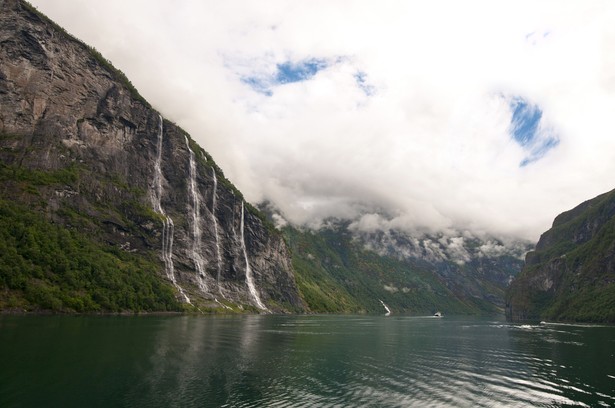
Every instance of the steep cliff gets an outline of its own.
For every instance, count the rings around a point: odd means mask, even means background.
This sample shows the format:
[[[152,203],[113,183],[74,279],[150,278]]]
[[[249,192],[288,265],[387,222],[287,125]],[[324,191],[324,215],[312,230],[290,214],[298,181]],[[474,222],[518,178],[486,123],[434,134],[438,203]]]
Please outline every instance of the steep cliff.
[[[0,0],[0,215],[5,228],[0,267],[0,308],[49,308],[57,310],[173,310],[183,308],[250,308],[261,311],[301,311],[304,307],[297,290],[288,251],[280,234],[275,231],[226,178],[210,156],[176,125],[164,119],[142,98],[122,73],[114,68],[98,52],[73,38],[25,2],[14,0]],[[145,293],[147,298],[165,298],[164,304],[136,301]],[[133,283],[125,276],[136,271],[144,276]],[[100,285],[110,287],[106,293],[97,293]],[[66,259],[67,265],[58,268],[58,261]],[[98,264],[106,258],[107,267]]]
[[[527,254],[524,269],[512,283],[507,295],[507,317],[512,320],[536,320],[541,319],[571,321],[604,322],[615,322],[615,190],[583,203],[571,210],[560,215],[554,220],[552,228],[542,235],[535,250]]]

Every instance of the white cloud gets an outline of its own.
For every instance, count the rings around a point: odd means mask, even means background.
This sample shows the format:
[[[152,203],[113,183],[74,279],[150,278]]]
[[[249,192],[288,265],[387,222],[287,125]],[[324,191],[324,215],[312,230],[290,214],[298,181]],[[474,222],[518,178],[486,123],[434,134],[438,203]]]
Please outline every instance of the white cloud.
[[[378,213],[393,227],[409,230],[468,230],[536,239],[558,213],[613,187],[615,128],[612,118],[615,107],[615,28],[615,4],[608,1],[546,1],[542,2],[442,1],[405,2],[341,1],[191,1],[149,0],[92,2],[85,0],[36,0],[32,3],[75,35],[98,49],[126,74],[146,98],[166,116],[179,123],[209,152],[251,202],[268,199],[279,207],[289,222],[317,225],[327,216],[350,217]],[[539,106],[547,123],[558,131],[559,145],[525,167],[518,166],[529,154],[510,137],[511,108],[500,95],[520,96]],[[275,75],[276,64],[313,59],[336,61],[305,81],[270,85],[270,95],[257,92],[241,80],[243,74]],[[373,92],[366,92],[356,78],[359,72]],[[366,229],[377,219],[361,218]]]
[[[399,291],[399,290],[396,286],[392,285],[385,285],[387,284],[383,285],[384,290],[385,290],[391,293],[395,293]]]
[[[505,255],[508,253],[508,249],[500,243],[492,241],[487,241],[481,245],[478,249],[478,255],[481,257],[496,257]]]

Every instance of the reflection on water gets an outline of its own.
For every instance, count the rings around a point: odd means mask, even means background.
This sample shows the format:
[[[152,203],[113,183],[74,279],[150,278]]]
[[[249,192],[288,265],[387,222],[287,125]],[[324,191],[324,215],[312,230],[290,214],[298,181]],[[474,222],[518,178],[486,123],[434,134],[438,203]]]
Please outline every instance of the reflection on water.
[[[126,406],[171,407],[210,406],[243,407],[384,406],[388,407],[487,406],[527,407],[534,406],[615,406],[615,327],[559,325],[510,325],[500,321],[447,317],[442,319],[409,317],[353,316],[130,317],[6,317],[0,317],[0,406]]]

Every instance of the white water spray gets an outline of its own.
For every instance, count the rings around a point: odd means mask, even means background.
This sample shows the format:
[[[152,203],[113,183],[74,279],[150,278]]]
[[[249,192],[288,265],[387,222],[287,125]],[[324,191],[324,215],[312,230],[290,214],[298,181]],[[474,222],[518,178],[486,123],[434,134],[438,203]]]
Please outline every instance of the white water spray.
[[[220,284],[222,261],[219,240],[218,226],[217,219],[215,213],[216,209],[217,193],[217,180],[216,173],[214,168],[212,168],[213,179],[214,185],[213,189],[212,208],[211,212],[214,228],[216,246],[217,264],[217,280],[218,288],[220,291]]]
[[[268,310],[261,301],[257,291],[255,287],[249,262],[247,252],[244,236],[244,203],[242,200],[241,211],[241,244],[245,260],[246,266],[246,281],[249,291],[258,307],[263,310]]]
[[[200,251],[202,246],[201,233],[200,201],[197,188],[196,177],[196,163],[194,157],[194,153],[190,147],[188,139],[185,135],[186,145],[189,151],[189,190],[192,200],[192,212],[191,216],[192,228],[192,249],[191,253],[195,266],[197,274],[197,281],[199,288],[203,293],[207,293],[207,287],[204,279],[205,273],[204,260]]]
[[[385,316],[389,316],[391,313],[391,311],[387,305],[381,300],[379,300],[383,307],[385,308],[386,312]]]
[[[178,290],[187,303],[191,303],[191,301],[177,282],[174,273],[174,266],[172,257],[173,253],[173,244],[174,224],[171,218],[167,216],[163,209],[161,204],[162,192],[162,172],[161,168],[162,154],[163,130],[163,121],[161,115],[159,115],[159,120],[157,146],[157,156],[154,165],[154,189],[152,197],[152,203],[155,211],[160,214],[163,218],[162,247],[162,258],[165,265],[165,272],[168,278]]]
[[[217,219],[215,213],[216,209],[217,195],[217,179],[215,170],[212,166],[212,173],[214,185],[213,186],[212,207],[211,214],[214,227],[215,240],[216,246],[217,268],[217,285],[219,294],[224,298],[224,294],[222,293],[222,289],[220,285],[222,262],[220,246],[219,240],[218,225]],[[216,302],[228,310],[233,310],[230,307],[222,303],[216,298],[213,298]]]

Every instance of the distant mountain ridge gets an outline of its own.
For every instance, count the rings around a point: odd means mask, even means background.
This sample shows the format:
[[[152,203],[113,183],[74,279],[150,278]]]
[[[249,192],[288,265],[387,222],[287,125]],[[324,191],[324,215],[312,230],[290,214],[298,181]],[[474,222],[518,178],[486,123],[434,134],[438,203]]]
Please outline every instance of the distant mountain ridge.
[[[546,320],[600,322],[615,322],[615,189],[585,202],[555,218],[552,228],[544,233],[536,246],[536,250],[528,253],[523,270],[512,283],[507,295],[506,315],[510,320]]]
[[[381,300],[395,313],[431,314],[438,310],[442,310],[449,314],[495,314],[503,312],[505,291],[509,283],[522,267],[522,257],[532,246],[528,243],[519,242],[506,246],[495,240],[484,241],[475,237],[414,235],[398,231],[385,231],[361,232],[352,228],[350,221],[331,220],[319,230],[302,230],[292,227],[285,227],[284,231],[293,256],[293,263],[300,292],[311,310],[322,312],[384,312]],[[449,250],[448,245],[455,247]]]

